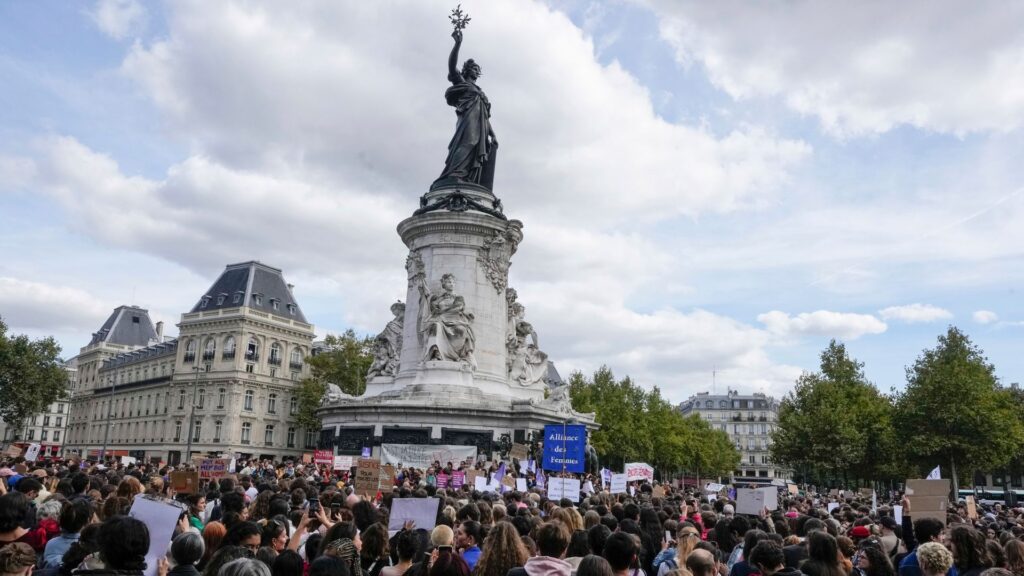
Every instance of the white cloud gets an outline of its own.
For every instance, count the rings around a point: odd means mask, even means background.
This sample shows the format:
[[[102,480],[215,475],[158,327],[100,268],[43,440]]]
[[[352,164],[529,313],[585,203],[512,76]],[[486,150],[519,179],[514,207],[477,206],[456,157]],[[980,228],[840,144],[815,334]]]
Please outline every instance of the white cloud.
[[[120,40],[132,35],[138,34],[144,26],[146,21],[146,10],[138,0],[98,0],[90,15],[100,30],[112,38]]]
[[[972,313],[972,318],[975,323],[985,325],[994,323],[999,320],[997,313],[987,310],[979,310]]]
[[[46,331],[79,330],[88,334],[99,327],[112,309],[98,298],[82,290],[66,286],[58,286],[10,277],[0,277],[0,316],[12,331]]]
[[[886,331],[887,325],[876,317],[867,314],[845,313],[822,310],[809,313],[801,313],[794,316],[778,310],[760,314],[757,318],[769,332],[783,337],[808,335],[829,337],[843,339],[855,339],[867,334],[879,334]]]
[[[167,259],[205,276],[227,263],[256,258],[283,268],[288,275],[341,302],[337,318],[310,318],[324,329],[347,325],[369,333],[381,328],[393,298],[404,296],[404,248],[394,231],[441,169],[455,114],[444,102],[445,65],[451,45],[446,3],[418,1],[393,10],[370,3],[340,5],[328,0],[294,3],[187,0],[166,4],[167,32],[154,42],[136,42],[120,69],[151,98],[171,136],[186,140],[190,153],[157,177],[139,177],[122,169],[117,160],[70,137],[41,138],[31,162],[16,164],[27,189],[43,191],[59,201],[75,230],[102,243]],[[771,339],[764,331],[707,312],[639,311],[636,293],[657,286],[675,294],[685,289],[676,247],[654,238],[651,224],[678,217],[756,209],[773,204],[810,148],[802,142],[779,138],[763,128],[745,126],[719,136],[702,127],[671,123],[655,114],[648,91],[618,64],[600,65],[591,40],[564,15],[536,2],[505,0],[477,5],[460,60],[471,56],[481,64],[501,147],[495,188],[510,217],[524,220],[526,238],[515,258],[512,277],[546,350],[564,371],[608,363],[646,384],[658,384],[683,398],[710,375],[709,361],[725,374],[766,387],[791,383],[797,368],[773,364],[764,348]]]
[[[895,320],[910,323],[922,323],[933,322],[939,320],[945,320],[953,318],[953,314],[949,311],[945,309],[931,305],[925,304],[916,303],[908,305],[886,307],[878,312],[883,320]]]
[[[861,134],[883,132],[902,124],[941,132],[1010,131],[1024,124],[1024,40],[1016,26],[1024,16],[1024,6],[988,1],[973,4],[966,13],[962,4],[948,0],[936,2],[915,1],[896,3],[877,1],[851,3],[809,2],[787,4],[686,0],[645,0],[659,15],[662,36],[675,48],[678,60],[687,65],[698,62],[707,70],[711,82],[735,98],[778,97],[796,112],[817,117],[826,129],[838,134]]]

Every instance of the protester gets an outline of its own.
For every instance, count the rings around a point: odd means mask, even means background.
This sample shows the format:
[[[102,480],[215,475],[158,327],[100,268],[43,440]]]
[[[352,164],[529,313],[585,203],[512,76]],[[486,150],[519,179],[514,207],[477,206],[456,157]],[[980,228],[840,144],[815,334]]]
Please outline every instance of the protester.
[[[611,566],[603,557],[591,554],[586,556],[581,560],[577,569],[574,576],[614,576]]]
[[[195,565],[204,557],[205,549],[205,544],[201,535],[195,532],[189,531],[181,534],[174,538],[169,553],[171,567],[167,576],[199,576],[199,572]]]
[[[944,576],[953,566],[953,555],[945,546],[937,542],[927,542],[920,545],[916,551],[916,557],[921,573],[925,576]]]
[[[0,576],[29,576],[36,561],[36,554],[32,547],[24,543],[16,542],[0,548]]]
[[[60,566],[62,557],[79,538],[81,530],[92,520],[93,512],[91,506],[85,501],[78,500],[67,504],[63,508],[60,515],[60,522],[61,534],[47,542],[43,556],[42,567],[55,567]]]
[[[554,520],[542,524],[537,530],[537,541],[538,555],[528,559],[521,568],[514,568],[508,572],[508,576],[569,576],[572,570],[571,565],[563,559],[568,548],[570,537],[569,529],[562,522]]]

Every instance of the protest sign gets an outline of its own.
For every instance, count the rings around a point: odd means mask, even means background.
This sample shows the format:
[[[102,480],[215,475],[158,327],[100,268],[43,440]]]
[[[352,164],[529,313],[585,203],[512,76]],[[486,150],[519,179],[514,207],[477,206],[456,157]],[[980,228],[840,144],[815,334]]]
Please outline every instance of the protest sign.
[[[228,471],[229,460],[221,458],[219,459],[203,459],[198,466],[199,479],[216,479],[221,478],[227,475]]]
[[[171,473],[170,478],[172,490],[179,494],[191,494],[196,493],[199,485],[199,473],[196,471],[176,471]]]
[[[624,473],[620,474],[612,474],[609,486],[609,492],[612,494],[625,493],[627,490],[627,475]]]
[[[333,462],[333,456],[334,458],[333,450],[318,449],[314,451],[313,462],[317,465],[331,465]]]
[[[372,449],[371,447],[363,447],[361,453],[361,457],[364,458],[369,458],[371,457]]]
[[[20,457],[22,454],[22,449],[14,444],[8,446],[4,454],[9,457],[14,458]]]
[[[903,515],[903,507],[900,505],[895,505],[892,507],[893,511],[893,515],[895,520],[898,525],[902,525]]]
[[[394,481],[396,477],[396,468],[391,464],[387,464],[381,468],[379,489],[384,490],[390,490],[394,485]]]
[[[37,459],[40,452],[41,448],[40,444],[36,443],[31,443],[28,447],[25,452],[25,460],[29,462],[35,462]]]
[[[488,482],[486,475],[479,475],[474,478],[474,489],[479,492],[487,492],[500,493],[501,489],[501,483],[497,481],[493,481]]]
[[[394,498],[392,502],[389,518],[388,528],[390,537],[402,530],[406,521],[413,521],[416,529],[432,530],[436,525],[436,520],[440,499],[436,498]]]
[[[362,495],[375,496],[379,488],[380,474],[380,461],[376,459],[366,458],[361,458],[358,462],[356,471],[355,486],[356,493]]]
[[[502,489],[502,492],[505,492],[516,489],[516,479],[510,475],[506,475],[500,481],[501,485],[508,489]]]
[[[586,441],[586,426],[573,424],[575,425],[546,425],[544,431],[544,441],[542,469],[552,471],[564,471],[576,473],[583,473]]]
[[[560,478],[552,477],[547,479],[547,491],[548,499],[556,501],[565,498],[573,502],[579,502],[580,490],[580,480],[572,478]]]
[[[528,459],[528,447],[524,444],[514,443],[509,453],[509,457],[516,460],[522,461]]]
[[[440,445],[394,444],[381,444],[381,460],[383,464],[401,464],[406,467],[412,467],[426,469],[432,466],[435,461],[440,462],[442,467],[449,462],[456,463],[468,458],[475,460],[477,456],[477,450],[476,446]]]
[[[152,498],[142,495],[137,495],[127,515],[144,523],[149,530],[149,548],[145,556],[146,562],[145,576],[156,576],[158,567],[157,560],[165,557],[170,546],[174,531],[180,515],[187,510],[183,505],[169,500]]]
[[[973,495],[969,495],[965,498],[966,502],[968,517],[973,520],[978,520],[978,514],[975,499]]]
[[[462,487],[466,482],[465,471],[453,471],[451,481],[453,489],[458,489]]]
[[[486,477],[485,473],[479,470],[473,469],[469,469],[465,471],[465,483],[475,487],[476,483],[476,478],[481,477],[481,476]]]
[[[778,493],[776,487],[764,487],[753,489],[737,489],[737,497],[736,513],[758,515],[765,509],[772,511],[778,509]]]
[[[795,484],[788,484],[787,486],[789,494],[793,495],[797,495],[799,493],[798,486]]]
[[[592,481],[588,480],[583,483],[581,490],[582,492],[588,495],[595,493],[595,489]]]
[[[516,490],[520,492],[525,492],[528,490],[526,478],[516,478]]]
[[[436,475],[436,488],[441,489],[447,488],[448,484],[450,478],[448,474],[440,473]]]
[[[722,484],[709,482],[705,486],[705,491],[712,493],[717,493],[721,491],[721,490],[726,487]]]
[[[353,456],[333,456],[333,470],[340,470],[347,471],[351,469],[353,465]]]
[[[136,464],[137,462],[136,458],[129,456],[125,455],[120,457],[121,461],[122,464],[126,466]]]
[[[652,497],[664,498],[666,494],[665,488],[662,486],[655,486],[652,491]]]
[[[927,518],[934,518],[940,520],[945,526],[948,500],[951,489],[950,479],[936,479],[932,480],[926,479],[907,479],[905,493],[910,503],[914,519]]]
[[[829,514],[831,514],[833,510],[834,510],[840,507],[839,503],[834,502],[830,502],[827,506],[827,510]]]
[[[647,480],[645,481],[653,482],[654,478],[654,468],[646,463],[626,463],[624,472],[626,473],[628,482]]]

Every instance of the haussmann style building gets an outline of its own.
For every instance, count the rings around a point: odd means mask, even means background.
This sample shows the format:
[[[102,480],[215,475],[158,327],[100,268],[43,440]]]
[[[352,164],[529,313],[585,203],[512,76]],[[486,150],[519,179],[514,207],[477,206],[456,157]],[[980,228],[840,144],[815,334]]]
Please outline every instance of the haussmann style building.
[[[297,393],[299,382],[309,374],[304,359],[310,355],[315,329],[304,316],[280,270],[254,261],[229,265],[189,311],[181,315],[178,339],[164,339],[161,322],[153,325],[146,309],[124,306],[117,309],[79,355],[79,382],[72,399],[65,451],[95,459],[106,446],[106,455],[175,464],[187,459],[191,413],[195,412],[191,432],[191,455],[234,455],[241,458],[297,458],[315,446],[319,431],[302,429],[294,422],[298,404]]]
[[[787,480],[790,476],[789,470],[774,464],[770,457],[771,434],[777,425],[779,401],[762,393],[744,395],[729,389],[726,394],[698,393],[679,405],[679,410],[686,416],[696,414],[703,418],[714,428],[726,432],[741,455],[739,467],[733,471],[731,480],[735,483],[766,484],[776,480]]]

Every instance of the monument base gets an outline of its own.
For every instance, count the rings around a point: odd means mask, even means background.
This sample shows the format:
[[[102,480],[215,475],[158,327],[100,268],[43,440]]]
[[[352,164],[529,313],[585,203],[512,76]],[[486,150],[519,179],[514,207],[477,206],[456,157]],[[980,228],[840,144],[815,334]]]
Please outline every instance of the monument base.
[[[325,404],[320,411],[322,422],[320,445],[326,447],[335,446],[337,454],[359,455],[365,447],[371,447],[374,456],[379,456],[381,444],[463,445],[476,446],[479,454],[497,457],[499,442],[505,434],[511,442],[525,443],[531,432],[540,431],[548,424],[584,424],[591,430],[598,429],[592,415],[574,412],[563,402],[522,400],[484,393],[478,389],[455,385],[427,385],[413,384],[398,390],[383,392],[375,396],[345,397]]]

